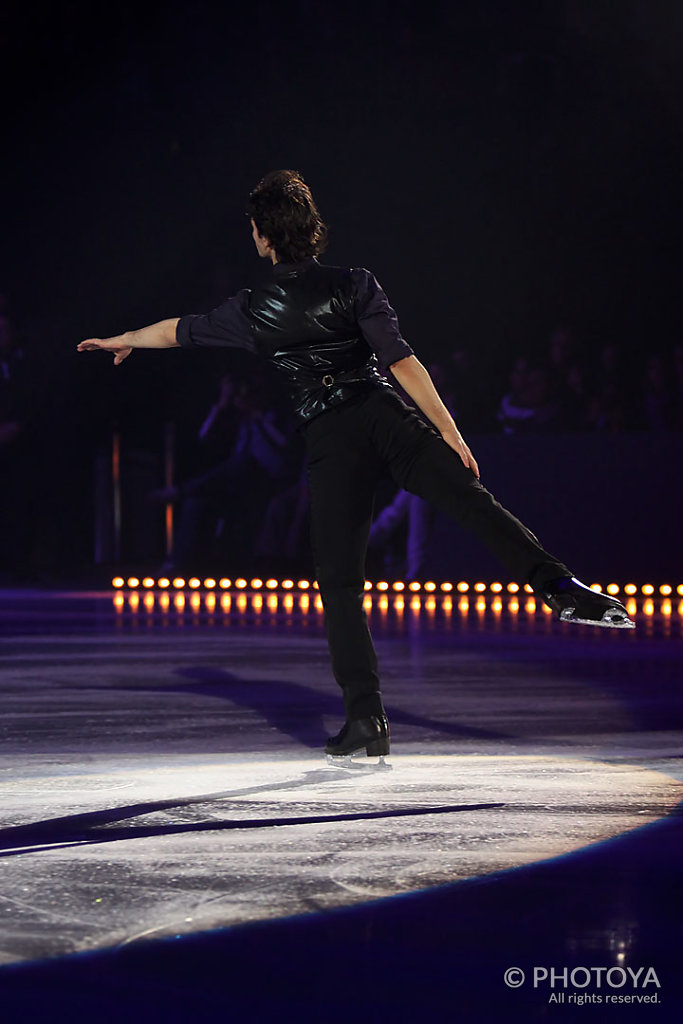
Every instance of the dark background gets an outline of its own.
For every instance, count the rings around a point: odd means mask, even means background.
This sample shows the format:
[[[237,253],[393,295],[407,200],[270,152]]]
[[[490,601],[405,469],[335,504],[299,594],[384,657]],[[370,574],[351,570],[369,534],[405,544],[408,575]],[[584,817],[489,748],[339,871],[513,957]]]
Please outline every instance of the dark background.
[[[341,4],[268,0],[235,7],[209,4],[111,5],[5,3],[0,22],[4,103],[1,288],[25,342],[35,374],[36,435],[49,439],[25,469],[70,560],[86,562],[92,549],[91,460],[116,423],[141,446],[159,447],[163,422],[173,418],[181,435],[192,433],[211,399],[216,370],[232,355],[139,352],[115,371],[105,356],[74,354],[81,338],[114,334],[166,317],[204,311],[268,271],[255,254],[244,215],[244,196],[267,169],[296,167],[307,180],[332,231],[326,262],[371,267],[398,311],[404,334],[424,361],[463,347],[475,356],[494,394],[521,349],[541,350],[557,325],[570,324],[591,347],[617,342],[626,364],[679,342],[682,7],[673,0],[418,3],[401,0]],[[45,551],[56,542],[43,523]]]

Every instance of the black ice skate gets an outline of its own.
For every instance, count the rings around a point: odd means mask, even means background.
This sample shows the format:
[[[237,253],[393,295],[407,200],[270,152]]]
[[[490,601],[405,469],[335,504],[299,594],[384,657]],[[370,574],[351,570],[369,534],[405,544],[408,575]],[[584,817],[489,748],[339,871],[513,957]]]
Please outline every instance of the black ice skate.
[[[390,729],[388,721],[384,714],[346,722],[340,732],[335,736],[329,738],[325,746],[325,752],[328,756],[328,762],[338,764],[350,763],[351,755],[365,749],[367,757],[379,756],[380,764],[384,764],[384,757],[390,753]]]
[[[626,608],[620,602],[606,594],[594,591],[573,577],[563,577],[549,582],[541,588],[540,595],[547,605],[553,609],[561,620],[597,626],[617,628],[635,628],[635,623],[630,619]]]

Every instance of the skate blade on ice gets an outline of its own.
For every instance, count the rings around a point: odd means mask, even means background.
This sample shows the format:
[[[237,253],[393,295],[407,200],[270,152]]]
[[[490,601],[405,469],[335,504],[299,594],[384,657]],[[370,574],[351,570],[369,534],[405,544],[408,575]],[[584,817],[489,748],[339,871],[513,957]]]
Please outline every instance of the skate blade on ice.
[[[630,629],[635,628],[636,623],[629,618],[628,614],[618,609],[607,609],[600,619],[593,619],[577,617],[574,608],[564,608],[560,614],[560,619],[564,621],[595,626],[611,628],[623,628]]]
[[[328,766],[340,769],[359,771],[385,771],[392,770],[393,766],[387,763],[384,755],[380,755],[376,761],[372,760],[367,757],[359,758],[354,759],[354,755],[348,755],[338,756],[327,754],[326,759]]]

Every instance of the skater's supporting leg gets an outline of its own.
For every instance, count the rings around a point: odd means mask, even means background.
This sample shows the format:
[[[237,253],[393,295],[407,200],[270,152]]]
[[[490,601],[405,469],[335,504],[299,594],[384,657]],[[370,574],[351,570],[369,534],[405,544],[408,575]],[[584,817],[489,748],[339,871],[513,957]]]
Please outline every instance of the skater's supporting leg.
[[[365,554],[372,515],[377,466],[372,456],[368,459],[367,444],[354,428],[353,410],[345,407],[327,412],[309,425],[306,431],[311,502],[311,531],[316,574],[325,615],[325,623],[334,675],[343,692],[347,721],[383,715],[376,654],[363,607]]]

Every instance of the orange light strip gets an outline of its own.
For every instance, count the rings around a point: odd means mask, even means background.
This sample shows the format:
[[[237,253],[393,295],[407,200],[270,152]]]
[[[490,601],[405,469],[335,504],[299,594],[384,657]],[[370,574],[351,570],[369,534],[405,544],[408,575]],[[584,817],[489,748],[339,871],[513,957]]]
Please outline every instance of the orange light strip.
[[[257,577],[252,578],[238,577],[234,580],[224,577],[205,577],[191,576],[186,579],[180,576],[173,578],[162,576],[157,578],[147,575],[141,578],[135,575],[127,577],[116,575],[111,580],[111,586],[116,590],[164,590],[170,588],[180,591],[185,589],[211,591],[218,588],[225,591],[234,589],[245,592],[259,591],[265,588],[270,591],[319,590],[317,581],[269,578],[265,581]],[[381,581],[365,581],[364,586],[365,593],[410,592],[417,594],[421,592],[436,593],[442,596],[456,591],[462,595],[472,592],[478,595],[489,594],[499,595],[505,592],[510,595],[516,595],[521,591],[533,597],[533,591],[529,584],[490,582],[446,581],[438,584],[432,581]],[[595,592],[604,592],[614,596],[621,594],[627,597],[639,595],[649,598],[670,598],[675,594],[683,598],[683,582],[676,585],[665,583],[657,585],[650,583],[639,585],[632,583],[622,585],[612,582],[605,584],[594,582],[589,585]]]
[[[196,615],[204,608],[212,617],[219,604],[215,590],[176,590],[172,598],[166,588],[159,591],[131,589],[124,593],[120,586],[113,593],[113,604],[119,614],[127,609],[136,614],[144,609],[150,617],[157,608],[167,617],[171,602],[180,616],[184,613],[187,604]],[[312,601],[307,590],[274,592],[266,592],[265,602],[263,591],[239,588],[232,598],[226,591],[220,597],[220,607],[225,615],[232,609],[242,614],[250,611],[260,615],[265,608],[273,614],[281,609],[290,614],[296,606],[305,616],[310,612],[322,613],[323,607],[320,595],[314,592]],[[466,617],[474,609],[480,617],[489,610],[496,616],[504,612],[514,615],[520,612],[520,600],[517,594],[505,595],[505,603],[500,593],[492,592],[488,595],[475,591],[473,601],[466,595],[461,595],[457,602],[457,610]],[[440,594],[438,605],[434,594],[428,592],[420,596],[414,592],[407,604],[412,612],[433,615],[437,608],[447,616],[452,613],[454,606],[450,594]],[[375,595],[365,594],[363,605],[368,612],[375,608],[384,615],[392,608],[400,617],[406,608],[404,596],[401,592],[390,596],[387,592],[379,591]],[[643,597],[639,613],[650,619],[657,612],[669,620],[674,613],[674,605],[669,597],[662,598],[657,607],[652,597]],[[552,617],[552,610],[543,602],[539,602],[533,596],[525,598],[521,605],[523,611],[530,615],[541,613],[547,618]],[[639,612],[638,604],[633,596],[626,599],[627,613],[634,618]],[[683,600],[678,600],[675,610],[683,618]]]

